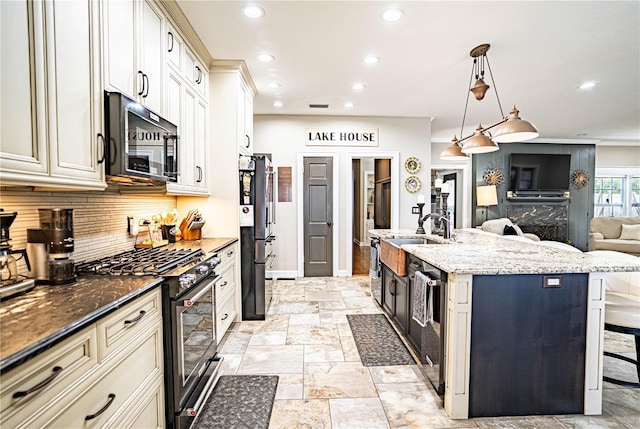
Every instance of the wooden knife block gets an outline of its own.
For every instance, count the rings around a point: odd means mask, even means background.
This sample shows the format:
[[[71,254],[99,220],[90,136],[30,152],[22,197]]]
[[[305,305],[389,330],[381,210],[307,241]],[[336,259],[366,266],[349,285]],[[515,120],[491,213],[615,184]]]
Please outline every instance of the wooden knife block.
[[[188,227],[187,223],[185,219],[183,219],[179,227],[182,234],[182,240],[190,241],[193,240],[200,240],[202,237],[202,231],[201,229],[193,230],[189,230]]]

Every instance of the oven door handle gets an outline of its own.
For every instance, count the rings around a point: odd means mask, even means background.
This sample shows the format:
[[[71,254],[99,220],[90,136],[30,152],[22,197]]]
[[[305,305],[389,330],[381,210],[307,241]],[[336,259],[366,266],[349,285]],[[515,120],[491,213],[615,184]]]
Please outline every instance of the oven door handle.
[[[190,307],[194,305],[203,295],[210,291],[210,287],[204,287],[203,289],[190,298],[184,300],[183,303],[183,307]],[[219,281],[222,277],[221,275],[217,275],[213,280],[211,283],[214,284]]]
[[[183,416],[196,417],[200,414],[201,408],[204,403],[209,397],[214,385],[217,383],[219,376],[217,375],[218,369],[215,369],[215,376],[214,374],[210,377],[202,391],[201,396],[197,400],[193,407],[189,407],[185,409],[180,414]],[[209,360],[209,365],[215,364],[219,368],[224,358],[221,355]]]

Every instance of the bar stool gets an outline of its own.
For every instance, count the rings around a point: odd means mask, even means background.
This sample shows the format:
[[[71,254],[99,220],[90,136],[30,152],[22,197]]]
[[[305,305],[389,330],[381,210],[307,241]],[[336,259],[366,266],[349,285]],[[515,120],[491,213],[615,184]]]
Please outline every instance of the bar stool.
[[[613,332],[634,335],[635,339],[636,359],[616,353],[604,351],[604,355],[635,364],[639,382],[626,381],[604,376],[603,380],[608,382],[627,387],[640,388],[640,271],[635,272],[611,272],[606,274],[605,329]],[[635,256],[613,251],[591,251],[586,253],[596,257],[606,257],[617,261],[640,262],[640,258]]]

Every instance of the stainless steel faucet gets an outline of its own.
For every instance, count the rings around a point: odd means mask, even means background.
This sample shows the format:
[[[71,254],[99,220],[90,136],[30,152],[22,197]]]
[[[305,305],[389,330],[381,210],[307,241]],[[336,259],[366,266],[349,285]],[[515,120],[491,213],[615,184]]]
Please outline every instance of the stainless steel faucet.
[[[448,216],[448,213],[443,215],[438,213],[430,213],[425,215],[422,220],[423,222],[430,218],[442,221],[446,224],[443,225],[443,236],[446,240],[451,238],[451,221]]]

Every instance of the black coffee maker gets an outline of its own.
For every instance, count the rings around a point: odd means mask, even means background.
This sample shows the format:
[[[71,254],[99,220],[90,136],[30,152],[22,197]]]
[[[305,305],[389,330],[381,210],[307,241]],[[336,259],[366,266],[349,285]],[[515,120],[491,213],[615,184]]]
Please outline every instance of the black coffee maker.
[[[74,250],[73,223],[73,209],[66,209],[55,208],[51,209],[39,209],[40,229],[27,229],[27,252],[31,261],[32,268],[29,272],[29,276],[36,279],[37,283],[50,284],[67,284],[75,281],[74,262],[70,257]]]
[[[18,274],[17,261],[13,255],[20,254],[24,258],[28,270],[30,270],[30,265],[26,250],[22,249],[12,249],[10,242],[10,227],[17,216],[17,212],[6,212],[0,207],[0,299],[5,298],[34,287],[35,283],[34,281]]]

